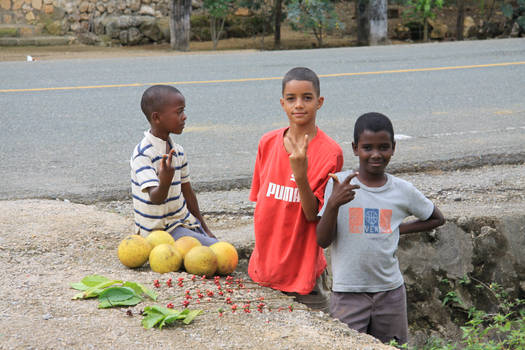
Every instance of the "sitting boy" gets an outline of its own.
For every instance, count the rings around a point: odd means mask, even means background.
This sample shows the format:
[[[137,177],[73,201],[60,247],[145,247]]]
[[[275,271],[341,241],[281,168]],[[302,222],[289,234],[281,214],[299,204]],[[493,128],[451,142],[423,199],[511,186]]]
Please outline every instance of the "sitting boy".
[[[196,238],[204,245],[208,246],[218,241],[207,226],[200,212],[196,196],[191,187],[188,162],[182,146],[171,141],[169,134],[175,134],[180,135],[184,128],[186,118],[185,111],[185,99],[178,89],[165,85],[154,85],[144,91],[141,102],[141,108],[150,124],[150,130],[144,132],[144,138],[135,148],[130,162],[133,203],[136,229],[137,234],[148,234],[154,230],[163,230],[169,232],[175,240],[183,236],[191,236]]]
[[[280,103],[289,120],[289,126],[266,133],[260,139],[249,199],[256,202],[254,218],[255,247],[249,262],[248,273],[255,282],[290,294],[298,300],[314,309],[328,311],[329,289],[326,283],[326,262],[323,250],[316,243],[315,229],[318,221],[317,214],[323,199],[324,189],[329,178],[327,174],[341,170],[343,162],[342,150],[338,144],[316,126],[316,115],[324,100],[320,93],[319,79],[315,73],[308,68],[298,67],[289,71],[282,80],[282,96]]]
[[[380,113],[368,113],[359,117],[355,123],[353,149],[355,155],[359,157],[359,172],[346,171],[334,175],[327,185],[325,193],[325,203],[319,214],[321,218],[317,228],[317,241],[321,247],[328,247],[331,243],[331,261],[333,276],[333,290],[330,303],[330,314],[345,323],[351,328],[370,334],[384,342],[395,340],[400,344],[406,343],[408,330],[407,319],[406,294],[404,282],[395,253],[398,247],[399,234],[427,231],[444,224],[444,219],[439,209],[410,183],[384,172],[394,152],[395,146],[393,127],[389,119]],[[405,218],[412,215],[419,219],[408,222],[402,222]]]

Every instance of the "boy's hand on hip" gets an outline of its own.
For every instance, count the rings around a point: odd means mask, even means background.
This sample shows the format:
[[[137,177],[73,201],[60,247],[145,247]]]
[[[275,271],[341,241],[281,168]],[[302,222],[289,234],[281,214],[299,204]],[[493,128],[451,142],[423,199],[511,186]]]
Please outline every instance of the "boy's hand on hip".
[[[344,181],[340,183],[336,175],[334,174],[329,174],[327,175],[333,179],[333,187],[331,195],[328,201],[333,207],[339,208],[340,206],[353,200],[355,196],[355,189],[359,189],[361,187],[358,185],[354,185],[350,184],[352,179],[359,174],[356,172],[346,177]]]
[[[169,154],[164,154],[161,160],[159,161],[161,162],[159,168],[158,177],[161,184],[164,184],[171,183],[172,180],[174,175],[175,169],[172,165],[172,158],[175,151],[173,148],[172,150],[170,150]]]
[[[290,166],[295,177],[296,178],[302,175],[306,177],[308,164],[307,153],[308,146],[309,142],[309,138],[306,133],[301,143],[295,143],[292,138],[288,138],[288,142],[291,151],[289,156]]]

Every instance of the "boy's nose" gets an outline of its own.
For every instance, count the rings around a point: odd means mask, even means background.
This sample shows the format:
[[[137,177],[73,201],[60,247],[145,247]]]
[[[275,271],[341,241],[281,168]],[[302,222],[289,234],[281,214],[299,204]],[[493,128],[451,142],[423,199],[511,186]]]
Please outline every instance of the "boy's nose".
[[[299,98],[296,100],[295,107],[303,107],[304,105],[304,101],[300,98]]]

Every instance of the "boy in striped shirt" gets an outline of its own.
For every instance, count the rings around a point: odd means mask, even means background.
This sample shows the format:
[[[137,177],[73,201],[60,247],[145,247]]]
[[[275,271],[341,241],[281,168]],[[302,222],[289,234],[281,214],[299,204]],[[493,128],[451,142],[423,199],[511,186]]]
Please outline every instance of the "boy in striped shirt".
[[[185,99],[178,89],[167,85],[154,85],[146,90],[143,94],[141,102],[141,108],[151,126],[149,130],[144,132],[144,138],[135,148],[130,161],[131,169],[131,182],[136,230],[137,234],[148,234],[154,230],[163,230],[168,232],[176,239],[185,236],[191,236],[196,238],[204,245],[208,246],[218,241],[207,226],[201,214],[196,196],[192,189],[190,182],[190,174],[187,159],[182,146],[175,143],[170,139],[169,134],[180,135],[184,128],[186,118],[185,111]]]

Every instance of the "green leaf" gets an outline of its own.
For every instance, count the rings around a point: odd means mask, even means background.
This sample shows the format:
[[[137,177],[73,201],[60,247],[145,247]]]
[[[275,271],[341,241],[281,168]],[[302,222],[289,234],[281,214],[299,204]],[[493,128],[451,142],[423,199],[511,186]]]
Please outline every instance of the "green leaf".
[[[122,283],[122,281],[120,280],[107,280],[109,281],[99,283],[99,284],[93,286],[88,289],[82,294],[82,298],[90,298],[98,296],[104,289],[114,284],[118,283]]]
[[[107,282],[111,280],[101,275],[89,275],[80,280],[82,281],[80,282],[89,287],[95,286],[104,282]]]
[[[181,311],[167,308],[156,305],[153,306],[149,306],[145,308],[143,313],[145,316],[142,322],[143,326],[147,329],[157,326],[160,329],[167,325],[173,324],[178,320],[182,320],[185,325],[191,323],[196,316],[202,313],[202,310],[193,310],[185,309]]]
[[[131,288],[135,293],[136,295],[141,296],[142,294],[142,289],[140,288],[136,282],[133,282],[127,281],[121,286]]]
[[[122,285],[124,286],[132,288],[136,293],[136,294],[140,296],[144,294],[148,296],[152,300],[156,301],[157,297],[157,294],[143,285],[139,283],[127,281]]]
[[[98,308],[108,308],[118,306],[134,306],[141,302],[143,300],[140,298],[135,296],[125,300],[115,301],[111,301],[110,299],[106,298],[101,300],[98,306]]]
[[[143,327],[147,329],[149,329],[153,327],[164,319],[165,315],[161,313],[155,312],[151,311],[153,312],[150,312],[143,318],[142,323]]]
[[[141,299],[139,295],[137,295],[133,289],[128,287],[112,287],[105,289],[103,292],[99,294],[99,299],[103,299],[104,298],[108,299],[112,302],[120,301],[128,299],[132,297],[137,297]]]
[[[196,317],[202,313],[204,312],[201,310],[190,310],[188,314],[183,321],[184,324],[188,324],[192,322],[195,318]]]
[[[84,291],[90,288],[81,282],[76,282],[74,283],[70,283],[70,287],[77,290]]]
[[[109,281],[109,279],[103,276],[97,275],[88,275],[81,280],[81,282],[71,283],[70,284],[71,288],[79,290],[84,291],[88,289],[101,283]]]

